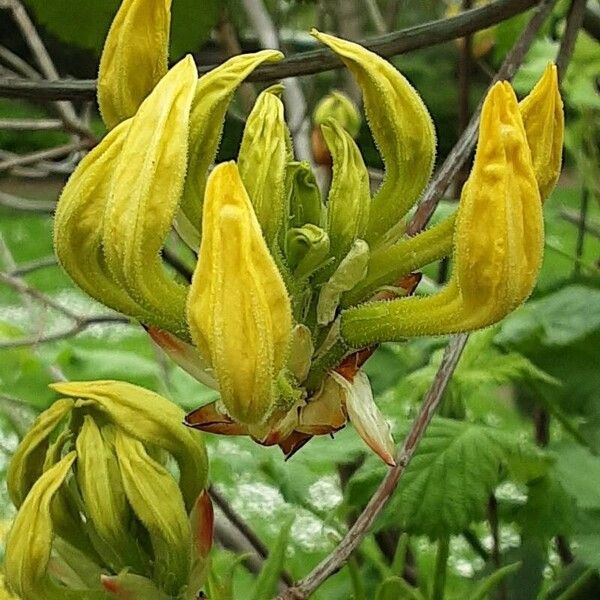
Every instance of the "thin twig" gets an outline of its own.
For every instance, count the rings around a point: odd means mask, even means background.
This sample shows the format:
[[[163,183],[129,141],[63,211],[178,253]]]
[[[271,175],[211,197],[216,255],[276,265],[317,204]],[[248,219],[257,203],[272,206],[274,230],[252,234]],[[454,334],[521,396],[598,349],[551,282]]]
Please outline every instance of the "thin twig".
[[[0,119],[0,130],[11,131],[38,131],[59,130],[63,128],[63,122],[57,119]]]
[[[586,5],[586,0],[572,0],[569,9],[566,20],[565,30],[562,36],[559,51],[556,60],[557,67],[560,78],[564,78],[565,73],[573,52],[578,34],[583,22]]]
[[[366,6],[371,21],[377,33],[382,34],[386,33],[388,30],[384,19],[376,0],[363,0]]]
[[[54,212],[56,204],[54,201],[40,201],[22,198],[0,191],[0,206],[12,209],[23,211],[50,214]]]
[[[2,45],[0,45],[0,60],[4,61],[6,64],[21,75],[30,79],[42,79],[41,75],[25,61],[9,49]]]
[[[475,146],[479,125],[479,119],[483,102],[482,100],[475,111],[467,127],[426,189],[412,221],[407,229],[408,235],[414,235],[424,229],[429,221],[448,186],[466,162]],[[537,33],[552,10],[556,0],[542,0],[518,40],[507,54],[491,85],[500,80],[509,80],[513,77],[533,42]]]
[[[584,227],[585,231],[595,237],[600,238],[600,226],[593,223],[588,222],[582,218],[581,212],[564,209],[560,211],[560,216],[565,220],[575,225]]]
[[[439,404],[468,339],[467,333],[452,337],[444,353],[441,364],[408,435],[396,457],[396,466],[392,467],[362,512],[331,555],[326,558],[305,578],[279,596],[279,600],[302,600],[308,597],[329,577],[340,569],[360,543],[393,492],[405,471]]]
[[[43,150],[33,152],[0,162],[0,172],[7,171],[16,167],[33,164],[43,160],[61,158],[74,152],[89,149],[92,145],[89,139],[87,140],[81,140]]]
[[[39,335],[13,340],[0,340],[0,348],[14,348],[35,345],[67,338],[75,335],[94,325],[110,323],[129,323],[129,319],[117,314],[86,316],[79,315],[27,283],[21,279],[5,273],[0,273],[0,282],[11,287],[20,294],[28,296],[36,300],[45,306],[58,312],[73,321],[72,325],[60,331],[45,336]]]
[[[266,559],[269,553],[268,549],[265,545],[255,533],[232,507],[227,500],[218,490],[211,486],[209,492],[215,503],[227,518],[243,536],[251,546],[262,559]],[[293,586],[293,580],[291,576],[287,571],[283,570],[280,576],[287,586]]]
[[[54,80],[59,78],[58,72],[34,24],[20,0],[6,0],[6,4],[11,12],[14,19],[39,66],[44,77],[49,80]],[[95,137],[89,128],[81,120],[78,116],[72,103],[68,101],[59,101],[55,103],[55,107],[66,129],[88,139],[95,140]]]
[[[52,255],[44,257],[16,265],[7,273],[12,277],[21,277],[32,272],[50,267],[53,267],[58,265],[56,257]]]
[[[486,28],[528,10],[536,4],[536,0],[496,0],[486,5],[464,12],[454,17],[432,21],[384,35],[365,39],[361,43],[371,50],[385,57],[390,57],[449,41]],[[94,99],[96,92],[96,82],[92,80],[65,80],[36,82],[27,80],[1,79],[0,84],[0,97],[35,98],[39,100],[84,99]],[[307,75],[344,67],[341,62],[327,48],[299,53],[278,63],[261,66],[249,77],[247,81],[271,81],[284,78]],[[199,68],[199,73],[203,74],[215,67],[213,66]]]

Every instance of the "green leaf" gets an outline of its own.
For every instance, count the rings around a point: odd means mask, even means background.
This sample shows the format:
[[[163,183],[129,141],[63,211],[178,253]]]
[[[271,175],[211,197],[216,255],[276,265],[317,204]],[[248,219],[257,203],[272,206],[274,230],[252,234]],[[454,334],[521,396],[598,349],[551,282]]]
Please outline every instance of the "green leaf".
[[[280,534],[272,547],[257,579],[255,588],[252,596],[252,600],[268,600],[276,594],[278,581],[284,566],[286,549],[288,545],[289,536],[292,524],[291,518],[282,526]]]
[[[520,468],[523,455],[527,456],[531,463],[527,469],[514,468],[525,478],[542,473],[547,466],[547,458],[542,454],[537,454],[537,463],[533,469],[536,458],[536,451],[526,443],[520,442],[518,437],[482,425],[439,418],[435,418],[418,448],[386,512],[386,521],[399,525],[410,533],[427,535],[433,539],[462,532],[473,522],[484,518],[489,495],[503,478],[503,473],[511,472],[511,461],[515,460]]]
[[[84,48],[93,50],[100,54],[110,25],[120,3],[118,0],[25,0],[27,5],[33,12],[38,21],[63,41]],[[221,3],[217,0],[174,0],[172,10],[171,59],[175,60],[185,53],[194,51],[207,39],[219,16]]]
[[[572,443],[563,443],[552,447],[557,455],[557,461],[555,467],[556,476],[569,495],[573,497],[578,507],[582,509],[591,509],[600,510],[600,457],[592,455],[585,447]]]
[[[418,589],[412,587],[403,579],[397,576],[393,576],[382,582],[376,591],[375,600],[396,600],[400,598],[405,598],[409,600],[425,600]]]
[[[574,504],[572,500],[567,494],[564,488],[553,472],[545,476],[531,481],[528,487],[528,493],[527,502],[520,509],[517,514],[517,519],[521,526],[522,536],[528,538],[534,537],[547,540],[556,535],[568,533],[572,525],[574,514]]]
[[[600,510],[594,510],[580,511],[577,517],[573,539],[575,543],[574,552],[578,559],[590,566],[600,570]]]

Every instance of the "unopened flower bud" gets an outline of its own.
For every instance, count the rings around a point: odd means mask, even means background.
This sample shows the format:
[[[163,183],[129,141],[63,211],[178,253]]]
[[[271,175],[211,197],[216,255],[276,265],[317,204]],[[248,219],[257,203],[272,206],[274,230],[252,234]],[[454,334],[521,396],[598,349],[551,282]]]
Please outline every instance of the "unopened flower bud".
[[[289,195],[288,202],[288,224],[289,228],[300,227],[306,224],[312,224],[318,226],[322,225],[323,205],[320,191],[313,172],[308,162],[289,162],[287,169],[287,181],[286,186]]]
[[[193,339],[202,354],[208,358],[217,377],[222,401],[230,415],[241,423],[260,424],[272,411],[276,397],[275,382],[287,359],[292,325],[291,305],[285,286],[263,237],[260,226],[235,164],[231,162],[217,166],[209,177],[203,215],[203,234],[198,263],[193,279],[188,301],[188,318]]]
[[[171,0],[123,0],[107,36],[101,59],[98,80],[98,100],[102,116],[108,128],[112,129],[121,122],[133,116],[147,96],[167,71]]]
[[[331,119],[335,120],[352,138],[356,138],[360,130],[362,119],[358,109],[350,98],[342,92],[337,90],[333,90],[323,98],[319,102],[313,112],[313,123],[316,125],[322,125]]]
[[[556,65],[550,63],[546,68],[543,75],[529,94],[518,104],[522,116],[528,143],[531,151],[534,170],[542,201],[547,200],[555,186],[561,171],[563,139],[564,135],[564,117],[563,104],[559,89],[557,69]]]
[[[325,231],[319,227],[311,224],[305,226],[288,230],[286,237],[285,252],[288,264],[296,279],[305,279],[325,264],[329,255],[330,247],[330,242],[329,237]]]

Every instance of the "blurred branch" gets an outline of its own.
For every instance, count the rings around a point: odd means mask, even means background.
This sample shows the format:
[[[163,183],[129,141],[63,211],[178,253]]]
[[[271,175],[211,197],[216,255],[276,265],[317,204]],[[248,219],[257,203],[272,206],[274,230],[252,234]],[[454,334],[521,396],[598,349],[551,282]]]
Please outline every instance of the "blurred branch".
[[[307,104],[299,81],[292,78],[287,81],[283,94],[284,102],[287,109],[290,130],[297,156],[301,160],[312,161],[312,157],[310,141],[310,121],[307,116]],[[279,49],[280,45],[277,30],[262,0],[242,0],[246,14],[256,33],[263,48]]]
[[[527,10],[537,4],[536,0],[496,0],[486,5],[462,13],[454,17],[432,21],[384,35],[364,39],[361,43],[371,50],[385,57],[389,57],[452,40],[491,26]],[[94,80],[33,81],[16,79],[0,79],[0,96],[20,98],[34,98],[38,100],[83,99],[94,99],[96,91]],[[342,67],[342,63],[327,48],[295,54],[279,63],[260,66],[247,80],[251,81],[271,81],[283,78],[312,74]],[[215,67],[211,66],[199,68],[200,75]]]
[[[13,277],[21,277],[32,272],[50,267],[58,266],[58,262],[55,256],[48,256],[17,265],[15,265],[7,274]]]
[[[560,211],[560,216],[565,220],[575,225],[584,227],[586,232],[596,237],[600,238],[600,227],[592,223],[587,222],[582,218],[582,214],[575,210],[564,209]]]
[[[587,7],[584,14],[583,27],[587,33],[599,42],[600,42],[600,13],[596,10],[592,9],[591,7]]]
[[[45,336],[39,335],[13,340],[0,340],[0,348],[14,348],[34,345],[58,340],[73,336],[94,325],[112,323],[129,323],[128,318],[115,314],[87,316],[80,315],[72,311],[22,280],[6,273],[0,273],[0,281],[12,288],[20,294],[31,297],[43,305],[56,311],[73,321],[72,325],[60,331]]]
[[[0,206],[13,209],[32,212],[37,212],[51,214],[53,213],[56,205],[56,203],[52,201],[40,201],[17,197],[13,195],[0,191]]]
[[[263,559],[266,559],[269,553],[269,550],[242,518],[233,508],[222,494],[211,485],[209,492],[215,503],[230,522],[246,540],[257,554]],[[281,578],[287,586],[293,585],[293,580],[291,576],[287,571],[283,570],[281,574]]]
[[[73,152],[92,148],[93,144],[89,139],[72,142],[66,144],[43,150],[37,151],[22,155],[0,162],[0,172],[9,170],[15,167],[29,165],[44,160],[56,158],[61,158]]]
[[[578,34],[583,22],[584,15],[586,4],[586,0],[572,0],[567,16],[565,29],[563,33],[559,50],[556,60],[557,67],[560,78],[564,78],[567,68],[573,52]]]
[[[41,72],[46,79],[55,80],[59,78],[58,72],[34,24],[20,0],[4,0],[3,5],[7,7],[24,38],[40,68]],[[95,137],[91,131],[78,116],[71,102],[67,101],[59,101],[55,103],[55,107],[66,129],[88,139],[95,140]],[[37,81],[37,76],[32,78]]]
[[[21,74],[21,75],[30,79],[41,79],[41,75],[25,61],[9,49],[2,45],[0,45],[0,59],[15,71]]]
[[[366,6],[371,21],[377,33],[382,34],[386,33],[388,29],[384,20],[380,9],[377,3],[377,0],[363,0]]]
[[[17,131],[38,131],[59,130],[63,128],[63,122],[57,119],[0,119],[0,130]]]
[[[302,600],[309,597],[324,581],[340,569],[360,543],[398,484],[436,411],[468,339],[468,334],[461,334],[452,337],[446,348],[442,361],[430,388],[424,400],[419,413],[415,419],[409,433],[396,457],[396,466],[391,468],[361,514],[333,552],[320,563],[315,568],[308,576],[278,596],[279,600]]]
[[[468,125],[438,171],[430,182],[424,193],[414,216],[407,230],[410,235],[414,235],[425,228],[429,221],[448,186],[468,160],[475,146],[479,127],[479,119],[483,102],[483,98],[478,107],[474,112]],[[518,39],[505,58],[490,86],[501,80],[510,80],[515,74],[532,44],[537,33],[552,10],[556,0],[542,0],[525,28]]]

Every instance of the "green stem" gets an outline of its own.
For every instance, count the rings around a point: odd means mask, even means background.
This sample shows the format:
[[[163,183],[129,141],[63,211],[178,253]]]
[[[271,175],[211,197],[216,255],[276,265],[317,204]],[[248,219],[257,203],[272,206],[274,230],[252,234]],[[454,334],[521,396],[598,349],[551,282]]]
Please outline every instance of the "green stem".
[[[432,600],[443,600],[444,596],[447,570],[447,563],[449,555],[449,536],[438,539],[438,544],[436,557],[432,597],[431,595]]]

